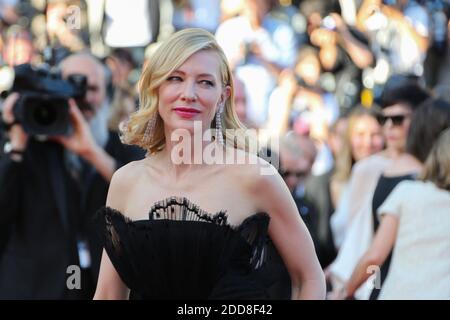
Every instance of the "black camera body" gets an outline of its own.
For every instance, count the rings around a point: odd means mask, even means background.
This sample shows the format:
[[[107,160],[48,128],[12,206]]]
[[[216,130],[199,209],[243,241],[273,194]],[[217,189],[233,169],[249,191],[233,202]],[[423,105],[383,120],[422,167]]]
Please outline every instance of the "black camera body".
[[[46,136],[57,135],[66,135],[70,133],[71,127],[71,122],[69,110],[68,99],[74,98],[81,110],[90,108],[85,99],[87,88],[87,78],[83,75],[70,75],[67,80],[62,79],[60,75],[52,73],[44,69],[35,69],[29,64],[23,64],[15,67],[15,78],[11,91],[20,93],[20,97],[13,109],[15,119],[20,122],[25,132],[31,135],[42,135]]]

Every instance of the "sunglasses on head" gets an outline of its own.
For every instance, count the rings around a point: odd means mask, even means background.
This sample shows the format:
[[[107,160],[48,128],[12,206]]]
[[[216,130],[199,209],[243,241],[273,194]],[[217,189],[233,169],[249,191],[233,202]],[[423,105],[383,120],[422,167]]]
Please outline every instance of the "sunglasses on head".
[[[398,126],[402,125],[405,119],[405,118],[409,117],[409,114],[402,114],[400,115],[392,115],[388,116],[380,115],[376,118],[378,118],[378,121],[382,126],[390,119],[392,123],[394,126]]]
[[[290,176],[295,176],[297,178],[305,178],[308,174],[307,172],[303,171],[294,171],[286,170],[282,170],[281,169],[280,174],[283,178],[286,178]]]

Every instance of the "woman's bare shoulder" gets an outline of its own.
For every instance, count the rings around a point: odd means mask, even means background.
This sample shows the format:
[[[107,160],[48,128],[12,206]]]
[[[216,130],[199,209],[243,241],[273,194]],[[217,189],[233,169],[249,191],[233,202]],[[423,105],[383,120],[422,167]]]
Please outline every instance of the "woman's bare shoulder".
[[[366,176],[364,175],[369,174],[375,170],[381,170],[388,166],[392,160],[387,156],[386,152],[382,151],[382,152],[377,153],[367,157],[356,162],[352,169],[352,173],[361,175]]]
[[[252,162],[241,166],[236,166],[236,171],[238,175],[236,180],[240,185],[244,185],[245,191],[249,200],[258,211],[266,212],[273,218],[281,211],[291,212],[293,202],[292,197],[286,184],[276,168],[277,164],[273,165],[264,159],[253,154],[250,159],[252,159]]]
[[[246,163],[236,162],[235,165],[228,165],[230,172],[233,172],[233,177],[241,184],[245,186],[247,190],[252,194],[260,196],[274,189],[279,188],[280,184],[284,183],[276,168],[277,164],[273,165],[264,159],[254,154],[248,153],[239,149],[236,155],[246,156]]]
[[[116,170],[113,176],[111,183],[125,183],[129,181],[133,181],[136,177],[140,175],[145,168],[146,164],[149,162],[147,158],[144,159],[130,162]]]
[[[111,207],[120,211],[123,212],[125,204],[129,195],[137,184],[138,180],[142,175],[145,169],[145,159],[142,160],[134,161],[127,164],[121,167],[115,171],[111,180],[108,193],[107,202],[107,206]]]
[[[255,154],[247,152],[236,148],[234,158],[232,163],[227,163],[228,167],[232,171],[233,171],[242,177],[246,177],[254,179],[260,179],[267,175],[272,175],[277,172],[276,168],[271,164],[267,161]]]

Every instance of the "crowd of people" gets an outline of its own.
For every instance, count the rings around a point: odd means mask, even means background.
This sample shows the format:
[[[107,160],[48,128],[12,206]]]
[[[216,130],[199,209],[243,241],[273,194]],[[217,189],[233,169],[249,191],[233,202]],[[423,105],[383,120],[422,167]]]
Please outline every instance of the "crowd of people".
[[[129,242],[117,218],[131,212],[130,220],[141,219],[143,208],[165,198],[163,209],[197,206],[192,201],[211,212],[222,210],[224,203],[215,201],[214,184],[220,184],[222,196],[235,199],[235,207],[228,203],[229,212],[253,211],[265,202],[249,195],[243,187],[251,169],[227,173],[243,185],[220,182],[206,170],[196,172],[167,165],[169,126],[184,127],[161,111],[156,116],[152,99],[168,104],[170,97],[162,82],[162,76],[185,84],[197,64],[213,73],[216,62],[198,55],[213,49],[226,58],[220,68],[224,92],[204,96],[217,102],[218,113],[204,119],[214,130],[244,128],[250,129],[284,183],[279,192],[267,188],[266,199],[278,194],[267,211],[287,211],[280,219],[272,218],[268,233],[289,272],[292,288],[283,283],[284,292],[292,290],[294,298],[320,298],[321,291],[314,258],[309,255],[309,238],[303,235],[303,222],[326,280],[326,299],[450,299],[450,192],[449,132],[450,124],[450,3],[444,0],[331,0],[218,0],[208,1],[186,0],[56,0],[48,1],[0,0],[0,81],[1,99],[0,204],[0,299],[80,299],[126,297],[124,283],[133,290],[130,297],[183,296],[179,290],[148,292],[137,284],[135,270],[115,254],[117,238],[103,243],[95,220],[96,212],[107,203],[118,211],[103,210],[108,231],[115,226]],[[66,101],[66,134],[46,135],[28,123],[38,115],[22,111],[34,101],[29,88],[42,94],[54,79],[69,80],[81,76],[85,81],[85,94]],[[164,193],[157,185],[172,175],[176,178],[183,175],[207,188],[193,187],[188,196],[169,201],[179,185]],[[183,47],[190,55],[166,49],[180,31],[190,29],[183,36],[205,42],[202,49],[189,42]],[[42,84],[16,80],[22,65],[30,64],[42,78]],[[73,265],[81,267],[81,290],[67,288],[67,267]],[[309,274],[318,287],[301,292],[300,275]],[[143,180],[136,163],[152,168],[154,184]],[[247,285],[238,286],[232,278],[233,289],[255,298]],[[164,65],[162,51],[175,68],[186,68],[181,75]],[[143,187],[131,197],[126,195],[138,182]],[[221,290],[208,293],[218,297],[227,293],[219,280]],[[288,215],[293,205],[302,223]],[[217,47],[206,35],[197,30],[206,30],[217,42]],[[145,280],[163,287],[162,278]],[[196,102],[180,93],[180,101]],[[283,269],[276,267],[272,271],[285,276]],[[283,241],[306,241],[287,246]],[[283,238],[281,227],[292,233]],[[187,249],[176,261],[187,258]],[[268,278],[268,273],[253,266],[261,274]],[[225,65],[231,77],[223,77]],[[141,203],[145,192],[153,194]],[[310,258],[310,264],[300,262]]]

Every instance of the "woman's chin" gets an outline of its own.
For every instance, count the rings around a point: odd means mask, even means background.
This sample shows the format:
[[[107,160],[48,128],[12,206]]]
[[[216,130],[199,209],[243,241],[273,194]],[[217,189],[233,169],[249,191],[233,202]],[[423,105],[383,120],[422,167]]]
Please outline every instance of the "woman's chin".
[[[172,130],[170,131],[181,131],[186,131],[190,133],[190,134],[194,134],[194,132],[198,132],[201,133],[205,130],[204,129],[202,125],[203,123],[201,120],[197,119],[178,119],[167,124],[166,122],[166,126]]]

